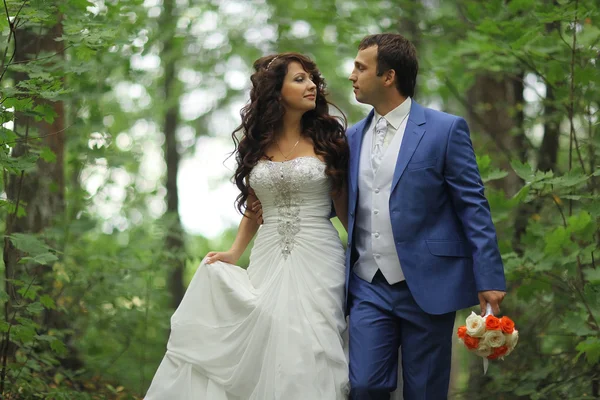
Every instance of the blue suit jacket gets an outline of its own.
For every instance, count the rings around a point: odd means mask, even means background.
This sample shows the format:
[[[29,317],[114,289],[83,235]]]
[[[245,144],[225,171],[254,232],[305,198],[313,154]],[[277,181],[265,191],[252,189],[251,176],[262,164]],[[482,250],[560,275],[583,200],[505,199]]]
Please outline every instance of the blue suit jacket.
[[[395,168],[389,204],[395,246],[407,284],[418,305],[426,312],[432,314],[443,314],[479,304],[477,292],[487,290],[506,290],[504,272],[488,202],[484,196],[484,187],[480,177],[466,121],[459,117],[423,107],[413,101]],[[349,210],[348,245],[346,257],[346,295],[352,267],[356,260],[356,250],[354,246],[354,228],[358,197],[358,179],[360,152],[365,131],[370,125],[374,112],[346,131],[350,149],[349,182]]]

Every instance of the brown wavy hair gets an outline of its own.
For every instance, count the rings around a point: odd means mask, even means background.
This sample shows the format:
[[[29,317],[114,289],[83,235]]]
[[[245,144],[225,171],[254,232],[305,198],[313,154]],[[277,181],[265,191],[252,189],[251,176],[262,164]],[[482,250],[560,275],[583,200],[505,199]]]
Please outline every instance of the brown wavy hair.
[[[281,126],[285,110],[280,98],[281,89],[290,63],[295,61],[300,63],[305,71],[312,76],[316,87],[316,107],[306,112],[301,119],[301,131],[303,135],[312,139],[315,153],[324,158],[326,165],[325,173],[330,177],[334,194],[342,189],[346,179],[349,150],[345,134],[346,118],[340,110],[326,99],[326,85],[315,63],[306,56],[296,53],[283,53],[259,58],[253,65],[255,71],[251,77],[252,87],[250,93],[250,101],[241,111],[242,123],[231,133],[234,142],[237,167],[233,179],[240,192],[236,200],[237,209],[244,215],[244,207],[250,193],[248,178],[251,171],[261,159],[267,158],[266,149],[274,142],[276,132]],[[341,117],[335,117],[329,114],[330,105],[339,111]],[[237,137],[241,131],[241,139]]]

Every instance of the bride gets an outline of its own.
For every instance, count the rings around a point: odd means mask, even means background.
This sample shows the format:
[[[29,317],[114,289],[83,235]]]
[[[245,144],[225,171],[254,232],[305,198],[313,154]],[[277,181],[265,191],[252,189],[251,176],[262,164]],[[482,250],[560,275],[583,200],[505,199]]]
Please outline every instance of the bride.
[[[305,56],[293,52],[259,58],[254,64],[250,102],[242,111],[242,124],[234,133],[238,166],[234,178],[240,192],[237,201],[238,209],[244,213],[234,242],[229,251],[208,253],[196,272],[182,302],[171,319],[171,332],[166,353],[154,377],[145,400],[344,400],[348,394],[348,368],[342,336],[346,328],[343,306],[344,288],[344,250],[336,230],[329,219],[332,200],[337,214],[346,228],[347,203],[345,185],[348,151],[342,123],[329,114],[324,82],[315,64]],[[245,270],[235,265],[255,234],[249,267]],[[260,229],[253,212],[244,205],[261,202],[264,222]],[[238,132],[243,133],[240,141],[235,138]]]

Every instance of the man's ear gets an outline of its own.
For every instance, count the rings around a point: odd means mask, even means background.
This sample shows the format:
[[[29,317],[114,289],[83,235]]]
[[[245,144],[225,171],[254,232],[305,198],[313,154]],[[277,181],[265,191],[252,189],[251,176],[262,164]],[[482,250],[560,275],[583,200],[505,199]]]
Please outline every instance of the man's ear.
[[[384,73],[384,82],[385,86],[395,86],[396,72],[394,69],[390,69]]]

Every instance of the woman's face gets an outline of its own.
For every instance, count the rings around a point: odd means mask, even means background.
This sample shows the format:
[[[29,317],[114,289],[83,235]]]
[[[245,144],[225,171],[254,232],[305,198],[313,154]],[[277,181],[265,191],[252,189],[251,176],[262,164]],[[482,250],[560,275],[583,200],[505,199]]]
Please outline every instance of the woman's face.
[[[305,112],[314,109],[316,105],[317,88],[312,80],[313,78],[309,73],[305,71],[299,62],[294,61],[289,64],[287,69],[287,73],[284,79],[281,91],[281,99],[286,110],[290,110]]]

